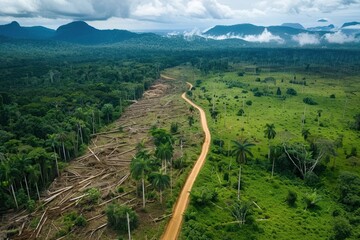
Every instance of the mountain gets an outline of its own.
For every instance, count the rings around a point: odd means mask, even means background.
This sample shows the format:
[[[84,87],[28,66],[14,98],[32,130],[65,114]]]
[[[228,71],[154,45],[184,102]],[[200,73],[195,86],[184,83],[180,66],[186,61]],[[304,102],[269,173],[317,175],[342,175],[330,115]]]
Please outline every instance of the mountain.
[[[253,25],[251,24],[239,24],[235,25],[227,26],[222,25],[218,25],[210,29],[203,34],[205,34],[211,36],[219,36],[231,34],[236,35],[243,35],[241,36],[248,35],[258,35],[262,33],[265,29],[265,27]]]
[[[353,26],[360,25],[360,22],[353,21],[355,22],[348,22],[343,24],[341,28],[343,28]]]
[[[280,26],[289,27],[290,27],[298,29],[305,29],[301,24],[297,23],[284,23]]]
[[[106,44],[119,42],[127,40],[134,38],[137,38],[145,36],[150,34],[139,34],[124,30],[99,30],[93,27],[82,21],[77,21],[59,27],[56,31],[54,38],[56,40],[64,41],[73,43],[84,44]]]
[[[331,24],[327,26],[320,26],[307,28],[308,31],[333,31],[335,28],[336,27],[332,24]]]
[[[226,26],[222,26],[218,25],[207,31],[203,33],[204,37],[208,37],[216,39],[226,39],[237,38],[252,42],[264,42],[262,43],[271,42],[284,43],[285,42],[292,41],[292,36],[297,35],[301,33],[307,33],[306,30],[285,26],[269,26],[271,27],[258,26],[250,24],[237,24],[239,25]]]
[[[23,27],[19,25],[19,23],[14,21],[9,24],[4,25],[0,25],[0,35],[3,36],[12,38],[27,39],[41,39],[50,38],[54,35],[55,31],[51,29],[40,26],[30,27]]]

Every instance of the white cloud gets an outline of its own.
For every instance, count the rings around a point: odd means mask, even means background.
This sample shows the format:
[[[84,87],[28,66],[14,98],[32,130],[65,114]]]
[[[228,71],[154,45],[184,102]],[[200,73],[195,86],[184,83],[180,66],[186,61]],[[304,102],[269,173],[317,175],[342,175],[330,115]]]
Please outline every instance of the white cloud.
[[[280,43],[283,43],[284,41],[281,37],[274,35],[265,28],[263,32],[259,35],[248,35],[243,38],[245,40],[250,42],[254,42],[267,43],[272,41]]]
[[[358,42],[358,38],[357,40],[353,35],[347,35],[340,31],[337,31],[339,32],[325,34],[324,37],[324,39],[330,43],[334,43],[341,44],[353,42]]]
[[[337,10],[341,10],[346,8],[353,7],[355,5],[360,6],[360,0],[262,0],[258,5],[259,8],[263,8],[275,11],[290,13],[308,13],[312,12],[325,13],[329,13]]]
[[[111,23],[111,19],[123,19],[124,23],[130,20],[138,21],[137,25],[143,26],[147,24],[153,26],[154,23],[167,28],[171,25],[178,29],[183,28],[191,29],[195,26],[205,28],[220,24],[224,24],[228,25],[249,22],[267,26],[275,24],[280,24],[284,22],[300,22],[305,25],[311,26],[320,18],[331,18],[332,23],[340,25],[347,21],[359,21],[360,0],[246,0],[242,1],[234,0],[0,0],[0,22],[5,24],[8,18],[16,19],[22,23],[22,18],[28,22],[32,17],[38,22],[43,18],[45,25],[49,20],[58,20],[61,24],[65,18],[67,21],[78,20],[83,20],[92,21],[105,20]],[[112,27],[116,28],[119,25],[109,25],[103,24],[108,28]],[[125,26],[129,29],[138,28],[134,25]]]
[[[215,36],[204,35],[204,37],[205,37],[217,40],[234,39],[239,39],[244,40],[250,42],[269,43],[270,42],[284,43],[284,40],[279,36],[274,35],[265,28],[263,32],[261,34],[257,35],[244,35],[246,36],[231,34],[233,33],[229,33],[225,35]]]
[[[306,33],[301,33],[292,37],[294,41],[298,42],[300,46],[309,45],[315,45],[320,44],[320,40],[318,35]]]

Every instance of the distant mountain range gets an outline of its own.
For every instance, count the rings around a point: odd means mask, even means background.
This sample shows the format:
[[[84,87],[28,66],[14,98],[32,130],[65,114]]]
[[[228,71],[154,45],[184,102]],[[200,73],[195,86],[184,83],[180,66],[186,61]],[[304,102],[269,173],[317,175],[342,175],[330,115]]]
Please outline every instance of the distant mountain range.
[[[226,44],[237,46],[296,46],[302,46],[319,45],[324,46],[340,44],[354,45],[359,46],[360,40],[360,22],[352,22],[344,23],[341,28],[337,28],[333,25],[305,28],[300,23],[285,23],[280,26],[271,26],[267,27],[250,24],[240,24],[228,26],[218,25],[204,32],[196,31],[173,34],[163,36],[153,33],[136,33],[125,30],[100,30],[93,27],[82,21],[77,21],[61,26],[56,30],[40,26],[30,27],[22,27],[19,23],[15,22],[4,25],[0,25],[0,43],[6,41],[11,41],[11,39],[59,41],[87,45],[126,43],[134,44],[141,43],[142,45],[147,44],[179,45],[187,45],[190,41],[195,45],[201,45],[213,46],[220,40],[227,40]]]
[[[99,30],[93,27],[82,21],[77,21],[59,27],[56,31],[54,30],[39,26],[40,27],[22,27],[16,22],[0,26],[0,35],[11,38],[24,39],[46,39],[62,41],[81,44],[106,44],[115,43],[131,39],[151,35],[155,35],[150,33],[143,34],[139,34],[124,30]]]
[[[221,40],[230,39],[240,39],[249,42],[266,43],[274,45],[274,44],[290,46],[307,46],[312,45],[317,46],[319,45],[324,46],[340,44],[355,45],[353,44],[360,45],[360,23],[356,22],[349,23],[345,23],[341,28],[337,28],[333,25],[314,27],[305,29],[301,24],[295,23],[286,23],[280,26],[271,26],[267,27],[248,24],[240,24],[228,26],[224,26],[218,25],[202,33],[201,36],[205,38]]]

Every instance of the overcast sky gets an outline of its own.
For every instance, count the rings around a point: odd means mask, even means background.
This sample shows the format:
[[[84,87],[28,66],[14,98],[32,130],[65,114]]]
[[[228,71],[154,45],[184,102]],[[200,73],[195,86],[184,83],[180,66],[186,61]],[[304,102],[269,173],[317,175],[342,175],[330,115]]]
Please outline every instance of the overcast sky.
[[[352,21],[360,21],[360,0],[0,0],[0,24],[8,23],[15,20],[24,26],[42,25],[55,29],[61,25],[76,20],[84,20],[93,26],[102,29],[154,30],[159,29],[188,29],[198,28],[202,30],[219,24],[224,25],[243,23],[251,23],[266,26],[280,24],[286,22],[299,22],[306,27],[313,26],[333,24],[338,26],[345,22]]]

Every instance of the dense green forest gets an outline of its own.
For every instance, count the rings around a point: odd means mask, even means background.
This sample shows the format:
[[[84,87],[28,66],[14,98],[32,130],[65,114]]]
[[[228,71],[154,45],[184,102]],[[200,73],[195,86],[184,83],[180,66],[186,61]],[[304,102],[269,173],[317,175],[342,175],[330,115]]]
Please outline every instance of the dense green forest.
[[[37,198],[40,191],[44,188],[56,177],[67,162],[81,154],[90,140],[92,134],[98,132],[101,127],[119,117],[124,109],[131,101],[142,97],[143,92],[159,77],[159,68],[154,63],[131,61],[103,61],[63,63],[59,64],[33,59],[20,60],[16,59],[2,64],[0,95],[0,151],[1,163],[0,168],[1,184],[0,201],[5,204],[1,204],[1,210],[26,206],[30,207],[32,203],[31,199]]]

